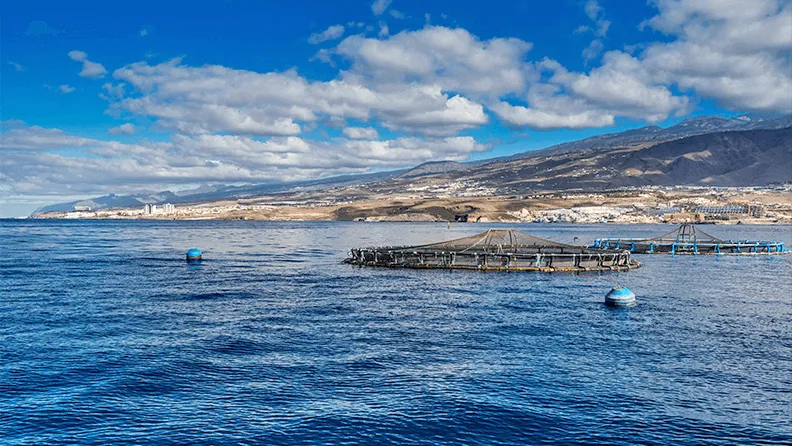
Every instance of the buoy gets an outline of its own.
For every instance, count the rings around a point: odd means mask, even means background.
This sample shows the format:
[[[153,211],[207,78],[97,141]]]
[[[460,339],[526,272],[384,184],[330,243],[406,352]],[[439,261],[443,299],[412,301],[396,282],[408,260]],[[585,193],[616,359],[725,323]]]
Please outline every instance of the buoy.
[[[195,248],[192,248],[188,250],[186,254],[186,258],[188,262],[195,261],[200,261],[202,258],[202,253],[199,249]]]
[[[633,306],[637,303],[635,294],[625,287],[620,286],[616,286],[609,291],[605,297],[605,301],[606,305],[617,306]]]

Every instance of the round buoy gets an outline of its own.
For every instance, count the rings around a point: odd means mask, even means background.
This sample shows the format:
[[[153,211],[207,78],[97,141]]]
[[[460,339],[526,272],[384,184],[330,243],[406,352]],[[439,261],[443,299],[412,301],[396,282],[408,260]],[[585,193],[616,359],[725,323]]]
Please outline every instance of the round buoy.
[[[202,258],[202,252],[198,249],[196,248],[192,248],[187,251],[186,257],[187,261],[200,261]]]
[[[633,306],[637,303],[635,294],[625,287],[620,286],[616,286],[609,291],[605,297],[605,304],[613,306]]]

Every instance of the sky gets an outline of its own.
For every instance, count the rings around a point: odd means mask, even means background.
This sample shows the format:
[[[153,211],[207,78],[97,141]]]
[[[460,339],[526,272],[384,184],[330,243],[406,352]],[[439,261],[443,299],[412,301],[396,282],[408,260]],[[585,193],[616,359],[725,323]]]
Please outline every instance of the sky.
[[[590,0],[524,1],[409,0],[264,2],[249,0],[191,2],[141,0],[131,4],[100,2],[5,2],[0,9],[0,217],[24,216],[43,205],[113,193],[184,189],[207,183],[238,184],[282,182],[409,167],[431,160],[476,160],[539,149],[558,143],[650,125],[668,126],[689,117],[707,115],[736,116],[748,113],[769,117],[792,112],[792,0]]]

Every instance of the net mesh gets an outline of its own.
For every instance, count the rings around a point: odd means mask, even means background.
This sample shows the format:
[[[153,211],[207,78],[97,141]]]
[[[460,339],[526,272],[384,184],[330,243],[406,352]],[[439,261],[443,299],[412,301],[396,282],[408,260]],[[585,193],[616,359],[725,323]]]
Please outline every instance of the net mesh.
[[[698,242],[713,243],[723,242],[725,241],[710,235],[690,224],[681,224],[676,230],[664,235],[649,240],[672,240],[680,242],[692,242],[694,241]]]
[[[571,247],[573,246],[539,238],[518,230],[512,229],[491,229],[485,232],[471,236],[432,244],[422,245],[411,247],[416,249],[463,252],[474,249],[490,251],[495,250],[514,249],[522,247]]]

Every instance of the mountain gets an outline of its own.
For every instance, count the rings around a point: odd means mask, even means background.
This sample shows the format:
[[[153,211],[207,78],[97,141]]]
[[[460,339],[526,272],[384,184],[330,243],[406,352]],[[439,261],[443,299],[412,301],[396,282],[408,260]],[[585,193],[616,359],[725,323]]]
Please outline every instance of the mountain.
[[[43,207],[36,210],[34,214],[39,213],[57,211],[68,211],[89,208],[92,210],[110,208],[136,206],[148,203],[163,203],[172,200],[176,195],[169,191],[153,193],[144,192],[132,195],[122,195],[111,194],[104,196],[85,200],[81,200],[65,203],[61,203]]]
[[[301,191],[319,191],[365,184],[379,191],[402,191],[412,183],[471,179],[504,193],[520,193],[533,190],[600,189],[648,185],[688,185],[741,186],[764,185],[792,181],[792,114],[781,118],[767,120],[746,116],[734,118],[700,117],[685,120],[668,128],[650,126],[618,133],[597,136],[508,157],[462,163],[451,161],[428,162],[411,169],[355,175],[348,175],[301,182],[235,186],[219,185],[204,185],[196,189],[176,192],[147,192],[123,196],[112,194],[102,197],[43,207],[34,213],[71,210],[87,207],[94,209],[135,206],[147,203],[199,203]]]
[[[451,161],[438,161],[436,162],[430,162],[424,163],[412,169],[401,175],[401,177],[407,178],[440,173],[446,173],[466,169],[468,166],[462,163]]]
[[[508,158],[515,159],[561,153],[585,149],[603,149],[617,147],[625,147],[658,143],[697,135],[727,131],[748,130],[778,129],[792,127],[792,114],[783,117],[767,120],[746,115],[734,118],[727,118],[708,116],[698,117],[687,119],[675,125],[665,128],[650,126],[618,133],[599,135],[581,140],[557,145],[541,150],[521,153]]]
[[[95,210],[122,207],[141,206],[147,203],[154,204],[173,203],[195,203],[244,198],[268,194],[311,190],[347,186],[389,179],[405,173],[407,169],[354,175],[345,175],[298,182],[234,186],[224,185],[203,185],[195,189],[174,192],[168,191],[152,192],[148,191],[129,195],[121,195],[111,194],[90,199],[55,204],[42,207],[34,211],[32,215],[49,212],[78,210],[85,208]]]
[[[599,190],[633,186],[658,185],[758,186],[780,183],[792,183],[792,126],[781,129],[720,132],[693,136],[647,146],[617,147],[602,149],[587,149],[497,161],[444,175],[437,181],[474,180],[487,187],[496,188],[502,193],[526,193],[539,190],[565,190],[576,189]],[[421,181],[432,182],[432,176],[424,176]],[[388,188],[388,182],[379,186]]]
[[[184,197],[202,194],[206,194],[215,192],[226,189],[230,186],[220,184],[214,185],[205,184],[195,189],[184,190],[175,192],[175,195],[179,197]]]

